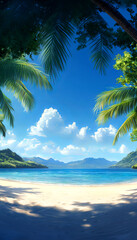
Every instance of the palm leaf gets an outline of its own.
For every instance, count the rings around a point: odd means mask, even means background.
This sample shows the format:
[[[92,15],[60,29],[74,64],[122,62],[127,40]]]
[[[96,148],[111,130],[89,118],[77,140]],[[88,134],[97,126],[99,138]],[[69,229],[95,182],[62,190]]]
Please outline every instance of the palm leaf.
[[[116,102],[119,102],[131,97],[137,97],[137,87],[130,87],[132,86],[128,87],[124,86],[125,87],[116,88],[109,91],[106,91],[98,95],[97,98],[96,102],[97,102],[94,108],[94,111],[100,110],[104,108],[107,105],[109,105]]]
[[[99,34],[93,39],[95,40],[92,40],[90,45],[91,51],[91,57],[90,57],[94,63],[94,67],[95,65],[96,69],[98,69],[100,73],[105,73],[105,69],[108,65],[110,60],[111,60],[111,55],[112,51],[111,47],[107,44],[106,40],[106,36],[105,38],[104,34]]]
[[[11,105],[11,100],[3,94],[1,90],[0,91],[0,108],[3,114],[4,114],[4,118],[8,119],[10,122],[10,124],[13,128],[14,124],[14,118],[12,112],[14,110]]]
[[[42,44],[42,51],[40,55],[40,59],[41,57],[43,64],[44,62],[45,71],[51,75],[51,76],[56,77],[58,74],[58,72],[63,70],[67,60],[70,53],[68,47],[71,40],[70,37],[72,36],[73,32],[73,27],[71,23],[65,20],[60,19],[56,16],[50,18],[43,30],[43,38],[44,40]]]
[[[19,81],[13,82],[9,82],[6,84],[6,88],[7,90],[12,92],[14,95],[21,103],[25,109],[26,111],[31,110],[34,104],[34,99],[31,93],[22,82],[18,80]]]
[[[29,80],[32,84],[36,84],[36,86],[44,87],[47,89],[51,89],[51,85],[48,80],[45,74],[39,69],[38,65],[26,62],[26,61],[21,60],[7,59],[3,59],[5,60],[0,60],[0,86],[6,85],[5,84],[5,83],[13,81],[14,82],[18,80],[23,81],[23,80],[25,81]]]
[[[123,136],[125,134],[132,128],[137,128],[137,113],[136,111],[132,111],[129,115],[129,116],[126,120],[118,130],[115,136],[113,143],[113,145],[116,143],[119,137],[119,136]]]
[[[0,134],[1,132],[4,138],[6,134],[6,129],[3,123],[2,122],[1,120],[0,122]]]
[[[2,109],[0,109],[1,112],[0,117],[0,121],[3,121],[4,119],[5,118],[3,112],[2,114]]]
[[[127,99],[119,103],[115,104],[111,106],[107,109],[103,111],[100,112],[98,117],[97,120],[99,124],[104,123],[110,118],[112,118],[114,116],[115,118],[124,114],[128,113],[134,109],[137,105],[137,98],[130,98],[128,99]]]

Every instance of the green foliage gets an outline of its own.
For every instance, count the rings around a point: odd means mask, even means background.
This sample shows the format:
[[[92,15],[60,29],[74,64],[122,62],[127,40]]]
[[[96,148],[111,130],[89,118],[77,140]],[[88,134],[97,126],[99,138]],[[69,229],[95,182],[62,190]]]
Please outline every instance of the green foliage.
[[[0,86],[4,86],[9,82],[14,82],[18,80],[23,81],[28,81],[32,84],[36,84],[36,86],[45,87],[45,89],[51,89],[51,86],[45,74],[40,70],[38,65],[21,60],[15,59],[1,59],[0,62]]]
[[[47,167],[41,164],[35,163],[37,162],[28,161],[24,161],[20,156],[13,152],[9,149],[5,149],[5,150],[0,151],[0,168],[45,168]]]
[[[20,1],[10,0],[2,0],[0,3],[0,20],[1,24],[0,33],[1,38],[0,39],[0,87],[5,86],[11,91],[15,92],[15,96],[27,110],[32,108],[34,101],[32,96],[21,80],[28,81],[37,85],[45,87],[47,89],[51,88],[51,86],[47,79],[46,75],[35,65],[22,60],[22,56],[28,56],[32,58],[32,54],[36,55],[40,54],[43,65],[44,64],[46,73],[50,74],[50,77],[56,77],[59,71],[63,71],[69,55],[69,46],[71,41],[75,40],[77,44],[77,48],[80,49],[88,46],[91,50],[91,58],[95,63],[95,67],[99,69],[100,72],[104,72],[106,67],[109,63],[113,47],[117,46],[123,49],[134,50],[135,42],[115,24],[113,28],[110,28],[106,20],[102,15],[102,11],[90,0],[75,0],[77,1],[68,0],[64,1],[60,0],[51,0],[43,1],[39,0],[33,1],[24,0]],[[136,11],[134,10],[133,3],[137,7],[137,3],[133,1],[122,0],[118,1],[111,0],[109,2],[113,4],[114,8],[119,9],[121,6],[125,8],[128,13],[130,23],[136,27],[137,23]],[[13,126],[13,118],[12,111],[13,111],[10,100],[5,98],[4,103],[0,102],[0,109],[5,118],[9,120],[11,125]],[[5,128],[1,119],[0,123],[1,131],[5,136]]]
[[[137,129],[133,129],[132,133],[130,133],[130,138],[132,142],[137,141]]]
[[[108,23],[102,14],[102,10],[92,3],[92,0],[74,0],[76,1],[68,0],[64,1],[60,0],[51,0],[43,1],[39,0],[33,1],[24,0],[20,1],[10,0],[12,1],[7,0],[3,1],[0,1],[0,20],[1,24],[0,33],[0,57],[3,58],[10,54],[15,59],[20,58],[24,54],[29,55],[31,58],[33,54],[38,55],[42,51],[42,60],[45,66],[46,71],[55,77],[59,71],[64,69],[69,53],[69,44],[71,40],[75,40],[77,44],[77,48],[81,49],[85,47],[92,47],[92,52],[91,54],[92,60],[95,60],[95,65],[101,72],[104,71],[104,67],[108,64],[113,47],[117,46],[123,49],[132,49],[131,42],[135,43],[121,28],[114,24],[113,28],[110,28]],[[133,26],[137,27],[137,20],[135,6],[137,6],[137,1],[131,1],[125,0],[117,1],[110,0],[108,2],[113,4],[114,8],[118,9],[122,7],[127,13],[128,19]]]
[[[122,87],[113,89],[102,93],[97,97],[97,101],[94,109],[95,111],[99,111],[99,114],[97,120],[99,124],[104,123],[109,119],[113,117],[117,118],[116,117],[127,114],[127,118],[120,128],[118,130],[114,139],[113,144],[115,144],[119,137],[119,136],[123,136],[125,134],[131,129],[133,129],[133,133],[131,135],[131,140],[135,140],[134,131],[137,127],[137,59],[133,53],[132,56],[129,52],[124,52],[124,56],[118,55],[116,58],[116,64],[114,65],[115,69],[123,71],[123,75],[118,78],[117,81],[123,85]],[[134,49],[134,54],[136,51],[136,49]]]
[[[130,153],[120,161],[111,167],[114,168],[130,168],[134,165],[137,164],[137,151],[133,152]]]
[[[32,84],[34,84],[37,86],[43,87],[46,89],[51,89],[51,86],[46,76],[39,68],[36,64],[31,64],[26,61],[14,59],[7,58],[5,59],[1,59],[0,62],[0,87],[1,87],[5,86],[7,90],[12,92],[14,95],[21,103],[25,109],[26,111],[31,110],[34,104],[34,99],[32,95],[28,89],[26,87],[22,81],[28,81]],[[13,127],[14,123],[14,118],[12,112],[14,109],[12,108],[11,101],[10,99],[6,97],[0,89],[0,109],[3,115],[3,119],[0,122],[0,132],[5,136],[6,131],[5,127],[2,122],[5,118],[9,121],[11,126]]]
[[[67,21],[63,19],[58,19],[60,18],[56,15],[50,18],[47,22],[43,28],[43,32],[42,34],[44,41],[43,39],[42,46],[42,51],[40,56],[44,64],[45,70],[48,73],[52,76],[55,77],[57,76],[58,72],[64,70],[64,67],[66,63],[69,53],[68,47],[71,40],[71,36],[73,35],[73,29],[74,31],[72,24]]]
[[[137,169],[137,164],[136,164],[132,166],[133,169]]]
[[[117,55],[116,60],[116,64],[114,66],[115,69],[123,72],[123,75],[118,78],[117,77],[117,81],[123,85],[123,86],[127,85],[137,86],[137,53],[137,48],[135,47],[133,52],[132,53],[132,54],[128,52],[124,52],[124,55],[122,56],[119,54]]]
[[[19,100],[26,111],[31,110],[34,104],[34,99],[31,93],[26,87],[23,83],[22,81],[18,80],[19,81],[11,82],[7,82],[6,85],[6,90],[12,92],[14,94],[15,98],[17,98]]]
[[[107,66],[108,65],[111,58],[112,48],[112,46],[108,44],[108,43],[103,33],[98,35],[91,41],[91,58],[94,63],[94,64],[97,70],[98,68],[100,73],[105,73],[105,70]]]
[[[6,129],[3,123],[2,122],[1,120],[0,122],[0,132],[5,138],[6,133]]]
[[[11,105],[11,100],[5,96],[1,90],[0,91],[0,109],[3,115],[3,119],[5,118],[9,120],[11,126],[13,127],[14,123],[13,125],[14,120],[12,112],[13,109]]]

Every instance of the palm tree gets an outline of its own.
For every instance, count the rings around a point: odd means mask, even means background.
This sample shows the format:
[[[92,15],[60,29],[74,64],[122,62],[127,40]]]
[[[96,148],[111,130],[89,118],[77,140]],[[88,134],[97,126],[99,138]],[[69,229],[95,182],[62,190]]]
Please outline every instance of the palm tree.
[[[114,116],[115,118],[122,115],[127,114],[127,118],[125,121],[118,130],[116,134],[114,139],[113,144],[115,144],[119,137],[125,134],[131,129],[133,129],[133,131],[131,135],[131,139],[132,141],[134,136],[135,138],[135,134],[137,127],[137,88],[136,86],[128,85],[130,86],[125,86],[118,88],[113,89],[109,91],[106,91],[98,95],[96,104],[94,110],[99,110],[100,112],[98,116],[97,120],[99,124],[104,123],[109,119],[113,117]]]
[[[40,32],[42,35],[41,47],[42,46],[41,58],[46,70],[52,77],[56,77],[59,71],[63,71],[68,57],[70,53],[69,50],[69,43],[73,40],[72,35],[77,36],[75,40],[77,41],[79,49],[89,45],[91,52],[91,58],[94,63],[95,67],[101,72],[105,72],[105,68],[109,63],[113,50],[113,46],[119,46],[125,48],[129,47],[129,49],[132,49],[131,44],[132,42],[137,43],[137,31],[135,27],[134,28],[136,18],[131,17],[132,21],[128,21],[118,10],[118,6],[124,5],[124,3],[126,7],[126,1],[109,3],[109,1],[99,0],[91,0],[83,3],[79,1],[76,5],[72,3],[70,4],[71,1],[65,2],[65,8],[63,8],[63,3],[59,8],[60,2],[54,10],[49,4],[47,8],[49,7],[51,14],[47,16],[46,21],[44,21],[45,24],[41,27]],[[119,27],[115,32],[111,27],[110,29],[108,25],[100,13],[100,10],[107,13],[125,32],[125,38],[123,42],[122,30]],[[132,6],[128,2],[128,6],[127,8],[131,15],[132,15],[134,11],[128,8]],[[85,12],[84,12],[86,4],[90,10]],[[129,44],[125,45],[126,40]],[[97,31],[94,31],[96,27]],[[55,2],[53,0],[52,4]],[[77,8],[77,11],[74,9]],[[83,9],[83,16],[82,14]]]
[[[7,119],[12,127],[14,126],[14,118],[12,112],[14,109],[12,108],[11,101],[2,91],[1,88],[5,86],[7,90],[12,92],[16,98],[20,101],[25,109],[28,110],[32,109],[34,103],[34,99],[31,93],[26,87],[22,81],[30,81],[32,85],[33,84],[36,84],[36,86],[44,87],[46,89],[51,89],[51,86],[46,76],[39,68],[36,64],[31,64],[23,60],[7,59],[1,59],[0,62],[0,112],[1,110],[0,119],[0,131],[4,137],[6,133],[6,129],[3,123],[3,119]]]

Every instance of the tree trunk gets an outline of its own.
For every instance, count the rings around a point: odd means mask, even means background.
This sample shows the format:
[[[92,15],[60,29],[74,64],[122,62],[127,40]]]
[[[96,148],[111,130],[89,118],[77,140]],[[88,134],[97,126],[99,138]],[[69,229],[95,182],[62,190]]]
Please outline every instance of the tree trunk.
[[[126,19],[113,5],[104,0],[91,0],[93,4],[94,3],[96,5],[105,12],[113,19],[117,22],[119,26],[121,26],[123,30],[125,30],[126,33],[131,36],[131,38],[137,42],[137,31]]]

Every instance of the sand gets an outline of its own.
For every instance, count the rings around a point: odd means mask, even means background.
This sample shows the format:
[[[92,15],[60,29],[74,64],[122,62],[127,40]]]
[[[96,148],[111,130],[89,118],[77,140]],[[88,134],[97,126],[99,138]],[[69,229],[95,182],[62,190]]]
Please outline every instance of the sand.
[[[92,186],[78,186],[53,184],[31,183],[6,180],[0,179],[0,240],[97,240],[137,240],[137,183],[128,183],[108,185]]]

